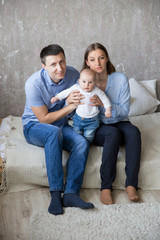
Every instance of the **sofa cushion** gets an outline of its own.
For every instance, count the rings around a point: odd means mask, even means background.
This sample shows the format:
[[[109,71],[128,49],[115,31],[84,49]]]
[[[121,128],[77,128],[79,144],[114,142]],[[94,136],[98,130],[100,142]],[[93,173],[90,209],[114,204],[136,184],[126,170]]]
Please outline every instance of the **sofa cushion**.
[[[2,129],[1,134],[1,139],[4,143],[5,149],[1,150],[1,156],[6,162],[6,178],[8,189],[7,187],[8,192],[13,192],[26,190],[42,186],[48,186],[47,174],[46,172],[44,150],[43,148],[28,144],[23,135],[21,118],[10,116],[2,121],[6,121],[6,128]],[[137,126],[140,129],[142,138],[142,148],[141,163],[139,175],[139,187],[146,190],[160,189],[160,149],[159,145],[160,141],[160,112],[151,114],[133,117],[130,117],[131,122]],[[103,148],[98,146],[92,145],[90,150],[85,172],[83,184],[82,188],[100,188],[100,176],[99,171],[101,163],[101,159]],[[124,189],[125,181],[125,151],[124,147],[121,147],[118,155],[117,164],[117,174],[116,179],[113,185],[113,189]],[[69,152],[63,151],[63,159],[64,173]]]

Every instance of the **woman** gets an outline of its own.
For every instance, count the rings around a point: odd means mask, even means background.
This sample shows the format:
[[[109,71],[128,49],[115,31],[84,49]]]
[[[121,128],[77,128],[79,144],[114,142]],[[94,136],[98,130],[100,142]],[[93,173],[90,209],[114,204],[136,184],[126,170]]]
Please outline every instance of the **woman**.
[[[114,182],[116,175],[116,168],[117,156],[119,151],[120,145],[125,145],[126,157],[126,165],[125,169],[126,175],[126,180],[125,184],[126,190],[128,197],[131,201],[139,201],[139,197],[137,193],[138,183],[138,175],[140,163],[141,147],[141,139],[140,132],[136,126],[132,125],[128,119],[128,115],[130,103],[130,93],[128,80],[125,74],[120,73],[116,71],[114,66],[111,62],[107,51],[105,47],[99,43],[94,43],[89,46],[86,50],[84,57],[83,69],[88,68],[92,69],[96,74],[96,84],[100,89],[104,91],[109,98],[111,102],[112,115],[110,118],[106,118],[104,114],[104,109],[102,103],[99,98],[95,96],[91,98],[92,105],[99,105],[101,109],[101,124],[97,131],[95,136],[94,143],[99,146],[103,146],[102,164],[100,168],[101,182],[101,192],[100,199],[102,203],[107,204],[113,204],[112,193],[111,195],[112,187],[112,183]]]

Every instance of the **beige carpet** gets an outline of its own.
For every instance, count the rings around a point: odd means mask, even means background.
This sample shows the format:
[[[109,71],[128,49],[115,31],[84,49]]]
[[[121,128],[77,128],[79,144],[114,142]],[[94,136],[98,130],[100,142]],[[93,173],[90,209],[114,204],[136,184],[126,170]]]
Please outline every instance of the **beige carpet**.
[[[48,213],[47,210],[42,210],[39,212],[34,212],[31,218],[30,226],[31,232],[31,239],[34,240],[160,240],[160,203],[137,203],[135,204],[116,204],[108,206],[102,205],[97,205],[95,209],[89,210],[83,210],[75,208],[65,208],[65,212],[63,215],[55,216]]]

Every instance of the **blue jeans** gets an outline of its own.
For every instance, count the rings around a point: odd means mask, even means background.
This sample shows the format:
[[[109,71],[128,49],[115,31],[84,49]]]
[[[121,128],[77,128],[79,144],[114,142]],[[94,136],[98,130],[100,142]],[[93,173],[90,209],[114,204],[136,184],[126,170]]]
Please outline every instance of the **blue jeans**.
[[[100,119],[99,114],[91,118],[84,118],[80,117],[76,112],[73,117],[73,127],[76,132],[82,135],[90,142],[92,142],[93,141],[96,130],[99,126],[100,122]]]
[[[64,194],[69,193],[75,193],[79,194],[81,186],[83,182],[83,177],[89,150],[89,143],[80,135],[74,131],[72,127],[67,124],[62,129],[54,125],[50,124],[41,123],[32,121],[25,125],[23,131],[27,142],[37,146],[44,147],[47,173],[49,185],[49,191],[64,191]],[[62,149],[66,150],[70,152],[66,167],[66,183],[64,189],[64,176],[62,162]]]
[[[126,165],[125,167],[126,177],[125,187],[130,186],[134,186],[137,190],[138,186],[138,176],[140,164],[141,148],[141,135],[139,129],[128,121],[123,122],[118,122],[114,124],[101,124],[100,128],[97,129],[95,136],[94,143],[99,146],[103,146],[102,163],[100,168],[101,180],[101,190],[106,189],[112,189],[112,184],[116,177],[116,166],[119,149],[121,145],[125,145],[125,149]]]

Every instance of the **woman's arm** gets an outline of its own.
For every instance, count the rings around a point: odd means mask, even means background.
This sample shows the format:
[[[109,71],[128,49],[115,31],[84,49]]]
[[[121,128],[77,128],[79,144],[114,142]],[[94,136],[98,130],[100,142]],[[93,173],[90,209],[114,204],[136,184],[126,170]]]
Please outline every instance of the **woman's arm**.
[[[129,110],[130,106],[130,90],[128,80],[125,80],[121,86],[121,90],[118,92],[117,93],[118,98],[117,99],[116,101],[112,101],[111,106],[113,114],[113,116],[119,120],[126,119],[124,118],[128,117]]]
[[[118,119],[118,121],[126,118],[128,115],[130,104],[130,90],[129,86],[128,79],[125,74],[117,74],[116,78],[110,81],[113,81],[113,87],[111,83],[110,88],[110,89],[107,93],[108,96],[111,103],[111,106],[112,116],[110,119],[111,121],[116,119],[116,122]],[[103,107],[100,111],[104,112],[104,107],[102,103],[98,96],[94,96],[89,100],[91,100],[92,104],[90,105]]]

